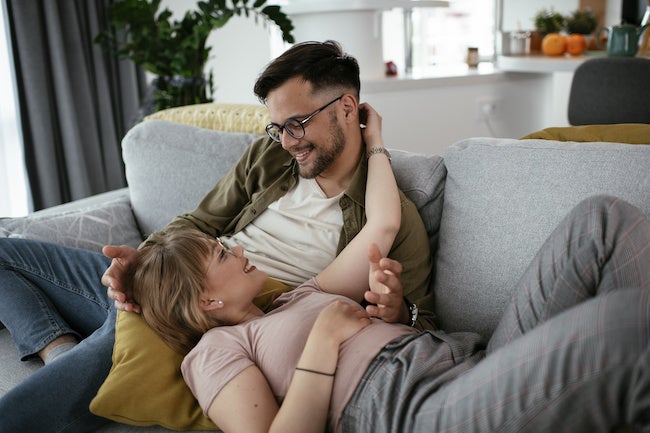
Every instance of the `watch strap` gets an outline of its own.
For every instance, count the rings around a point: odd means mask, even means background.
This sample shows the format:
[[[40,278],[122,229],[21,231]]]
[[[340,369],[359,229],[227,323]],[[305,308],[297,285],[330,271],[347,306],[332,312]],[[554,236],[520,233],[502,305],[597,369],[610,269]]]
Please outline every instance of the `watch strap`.
[[[409,302],[405,297],[405,302],[407,303],[409,310],[410,317],[410,321],[409,325],[414,328],[417,322],[418,314],[418,309],[417,304]]]

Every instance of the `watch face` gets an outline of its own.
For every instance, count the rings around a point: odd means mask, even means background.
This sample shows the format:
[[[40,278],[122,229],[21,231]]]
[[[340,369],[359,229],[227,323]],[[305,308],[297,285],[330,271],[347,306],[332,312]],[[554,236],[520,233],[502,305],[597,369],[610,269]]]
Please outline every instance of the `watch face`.
[[[418,309],[416,304],[412,303],[408,305],[410,306],[409,307],[411,318],[411,324],[410,324],[412,327],[415,326],[417,320],[418,314]]]

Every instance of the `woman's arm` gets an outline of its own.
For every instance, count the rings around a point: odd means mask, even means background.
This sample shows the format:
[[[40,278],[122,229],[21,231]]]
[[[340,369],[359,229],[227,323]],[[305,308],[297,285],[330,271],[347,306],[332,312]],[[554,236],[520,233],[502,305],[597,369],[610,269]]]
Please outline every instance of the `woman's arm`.
[[[252,433],[267,432],[270,425],[278,411],[279,407],[265,377],[256,365],[252,365],[241,372],[225,385],[217,395],[211,404],[207,412],[208,416],[224,433],[239,432],[248,432]]]
[[[378,245],[381,256],[387,256],[390,250],[401,223],[401,207],[398,189],[388,156],[377,149],[385,149],[381,129],[381,116],[368,104],[359,105],[360,117],[366,119],[366,128],[362,130],[368,156],[368,171],[365,201],[366,223],[362,229],[327,268],[318,274],[316,278],[322,290],[331,293],[341,294],[357,301],[362,301],[364,292],[369,289],[368,278],[369,266],[367,254],[370,245],[374,243]]]
[[[281,407],[278,406],[266,379],[256,366],[249,367],[234,378],[221,390],[213,401],[208,411],[209,417],[226,433],[235,432],[322,433],[325,429],[337,363],[340,344],[371,322],[367,314],[360,306],[343,301],[335,301],[321,312],[313,326],[300,358],[289,388]]]

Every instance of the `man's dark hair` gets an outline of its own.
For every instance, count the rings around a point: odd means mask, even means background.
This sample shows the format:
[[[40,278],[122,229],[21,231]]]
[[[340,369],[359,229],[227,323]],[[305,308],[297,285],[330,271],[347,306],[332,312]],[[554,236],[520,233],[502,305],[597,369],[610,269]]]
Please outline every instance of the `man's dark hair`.
[[[335,41],[329,40],[324,42],[309,41],[296,44],[270,63],[261,74],[255,83],[254,90],[255,94],[264,104],[269,93],[282,85],[291,78],[300,77],[310,83],[314,92],[333,87],[345,87],[359,99],[360,90],[359,65],[355,58],[346,54],[339,43]]]

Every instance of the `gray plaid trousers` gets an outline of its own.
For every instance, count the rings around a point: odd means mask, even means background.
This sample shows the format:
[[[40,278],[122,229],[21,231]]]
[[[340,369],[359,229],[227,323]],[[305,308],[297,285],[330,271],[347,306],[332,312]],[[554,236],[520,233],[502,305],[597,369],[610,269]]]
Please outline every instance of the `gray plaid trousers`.
[[[480,338],[476,334],[434,332],[405,337],[389,344],[373,361],[344,412],[342,427],[346,433],[414,432],[583,432],[650,431],[650,223],[638,209],[617,198],[598,196],[583,201],[569,214],[549,237],[522,277],[515,293],[485,351],[481,350]]]

